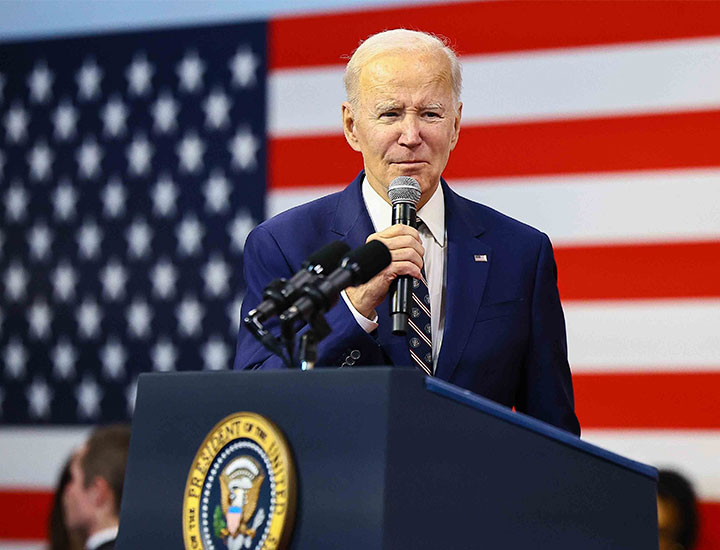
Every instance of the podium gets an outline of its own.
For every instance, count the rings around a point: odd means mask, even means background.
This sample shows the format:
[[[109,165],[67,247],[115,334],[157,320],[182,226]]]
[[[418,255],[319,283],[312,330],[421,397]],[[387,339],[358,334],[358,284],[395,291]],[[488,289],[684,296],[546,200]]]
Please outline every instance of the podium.
[[[240,411],[254,412],[272,421],[283,432],[291,450],[297,478],[297,503],[289,548],[296,550],[532,549],[575,550],[612,549],[657,550],[656,470],[592,445],[575,436],[412,369],[379,367],[280,371],[150,374],[140,376],[122,504],[118,550],[183,549],[183,507],[189,472],[206,436],[221,419]]]

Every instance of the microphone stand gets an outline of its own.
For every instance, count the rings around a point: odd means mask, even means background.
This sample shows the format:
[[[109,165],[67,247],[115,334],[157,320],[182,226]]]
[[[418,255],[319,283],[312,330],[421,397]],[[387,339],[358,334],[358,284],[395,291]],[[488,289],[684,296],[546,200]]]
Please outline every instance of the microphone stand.
[[[299,361],[301,370],[305,371],[313,369],[317,360],[317,346],[319,342],[330,334],[331,329],[323,315],[316,313],[310,317],[309,322],[310,328],[301,337],[299,352]]]
[[[286,367],[293,368],[292,361],[292,353],[290,353],[289,358],[284,352],[282,347],[269,330],[267,330],[261,322],[255,316],[249,315],[242,321],[245,325],[263,345],[268,351],[281,358]]]
[[[295,332],[292,326],[287,323],[281,323],[281,340],[290,359],[291,368],[295,366],[293,363],[295,344]]]

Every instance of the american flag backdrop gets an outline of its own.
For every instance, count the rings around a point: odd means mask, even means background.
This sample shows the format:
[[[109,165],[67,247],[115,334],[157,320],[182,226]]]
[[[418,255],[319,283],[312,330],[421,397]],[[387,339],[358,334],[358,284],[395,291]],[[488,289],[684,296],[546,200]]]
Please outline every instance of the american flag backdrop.
[[[0,337],[0,414],[5,427],[1,436],[3,461],[12,465],[0,477],[10,491],[0,492],[0,537],[42,538],[45,520],[37,521],[47,496],[25,489],[50,484],[76,438],[77,430],[59,431],[54,427],[128,420],[132,414],[138,374],[147,371],[209,370],[228,369],[233,362],[242,290],[242,251],[247,234],[265,215],[266,23],[253,23],[0,45],[0,72],[3,84],[0,108],[0,208],[2,245],[0,263],[2,330]],[[25,494],[29,508],[18,505],[17,491]]]
[[[345,144],[340,125],[343,60],[368,34],[398,26],[431,31],[450,37],[464,65],[463,127],[445,175],[455,190],[548,232],[555,246],[579,416],[586,440],[653,465],[675,467],[690,477],[700,494],[703,526],[700,549],[720,548],[720,76],[720,3],[708,2],[473,2],[276,18],[260,23],[3,45],[0,54],[0,209],[1,397],[0,538],[26,540],[28,549],[44,536],[41,516],[60,465],[84,434],[82,425],[125,415],[131,407],[134,377],[142,370],[222,368],[232,360],[237,306],[242,295],[242,240],[259,219],[345,186],[361,167],[361,158]],[[99,73],[96,95],[87,98],[82,83]]]

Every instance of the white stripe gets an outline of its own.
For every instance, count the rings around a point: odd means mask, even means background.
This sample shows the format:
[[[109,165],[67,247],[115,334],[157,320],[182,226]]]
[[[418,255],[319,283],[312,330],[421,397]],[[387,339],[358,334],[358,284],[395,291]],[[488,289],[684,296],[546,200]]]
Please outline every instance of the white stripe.
[[[47,546],[44,542],[30,541],[21,541],[4,539],[0,539],[0,550],[46,550]]]
[[[695,481],[702,498],[710,500],[720,500],[720,471],[717,467],[717,459],[720,455],[720,431],[708,430],[584,430],[583,438],[602,447],[637,460],[661,467],[673,467],[681,469]],[[3,450],[3,467],[0,471],[0,491],[4,487],[19,487],[49,489],[54,486],[60,468],[70,452],[86,438],[88,429],[49,428],[4,429],[0,430],[0,446]],[[20,550],[24,546],[6,547]]]
[[[425,335],[415,323],[415,322],[410,319],[408,319],[408,325],[412,328],[414,333],[421,337],[429,347],[432,347],[432,343],[429,338]]]
[[[697,39],[561,49],[549,51],[463,56],[463,115],[465,124],[658,112],[715,108],[720,107],[720,88],[715,77],[720,72],[720,38]],[[345,100],[342,65],[308,69],[286,69],[271,71],[268,82],[269,131],[272,136],[283,136],[341,132],[341,103]]]
[[[417,295],[413,293],[412,295],[411,295],[415,304],[419,306],[425,312],[428,317],[432,317],[430,311],[425,304],[421,302]]]
[[[720,106],[720,85],[706,70],[720,71],[720,39],[712,38],[625,45],[594,46],[547,52],[541,51],[471,57],[464,62],[464,88],[472,98],[464,102],[463,114],[467,122],[504,122],[509,120],[558,118],[672,111],[715,107]]]
[[[341,104],[345,99],[343,79],[343,67],[332,66],[306,69],[290,69],[274,70],[269,73],[267,82],[268,132],[270,136],[311,135],[328,133],[337,134],[342,132]]]
[[[412,349],[410,349],[409,352],[411,357],[418,365],[428,376],[432,376],[432,372],[431,368],[422,361]]]
[[[684,169],[620,173],[461,180],[449,181],[455,191],[472,200],[485,204],[547,233],[555,246],[603,243],[643,243],[691,240],[711,240],[720,238],[720,169]],[[336,186],[301,189],[279,189],[269,191],[267,207],[269,216],[343,188]]]
[[[601,371],[674,370],[720,370],[720,299],[696,299],[692,300],[649,300],[645,301],[571,302],[564,306],[567,328],[570,363],[574,372]]]
[[[677,470],[691,480],[701,500],[720,501],[720,471],[718,459],[720,455],[720,430],[585,430],[582,437],[590,442],[627,457],[661,468],[669,468]]]
[[[720,469],[717,461],[720,456],[720,430],[583,430],[583,439],[627,457],[660,467],[673,467],[681,470],[694,480],[702,499],[720,501]],[[42,489],[51,489],[54,485],[60,468],[70,451],[87,437],[83,429],[28,429],[0,430],[0,444],[3,451],[3,467],[0,471],[0,491],[5,487],[22,487]],[[3,546],[4,540],[0,545],[0,550],[4,548],[19,550],[25,546]],[[15,475],[8,476],[8,469],[15,470]],[[24,466],[18,474],[18,463]],[[14,435],[8,435],[8,431],[14,431]]]
[[[271,189],[266,196],[266,216],[269,218],[289,209],[326,195],[332,193],[342,190],[344,186],[320,186],[298,189]],[[355,176],[349,175],[349,179]]]
[[[618,243],[716,239],[720,237],[720,169],[681,169],[673,170],[537,177],[485,179],[451,181],[454,190],[466,197],[489,206],[546,232],[556,245],[611,242]]]
[[[0,487],[13,487],[47,489],[56,485],[62,467],[75,448],[79,447],[88,436],[90,428],[5,428],[0,428],[0,448],[2,452],[2,466],[0,470]]]

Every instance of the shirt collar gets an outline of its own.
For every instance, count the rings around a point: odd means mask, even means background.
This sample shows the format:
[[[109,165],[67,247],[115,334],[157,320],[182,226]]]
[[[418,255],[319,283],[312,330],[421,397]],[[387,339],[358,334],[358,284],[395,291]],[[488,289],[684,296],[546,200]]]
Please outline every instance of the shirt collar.
[[[85,546],[86,550],[94,550],[104,544],[117,538],[118,531],[118,527],[115,526],[96,532],[87,539]]]
[[[431,197],[423,207],[417,212],[417,216],[423,221],[439,246],[443,247],[445,243],[445,226],[444,221],[445,217],[444,196],[442,187],[440,183]],[[392,217],[392,206],[382,197],[375,190],[370,184],[366,175],[362,184],[362,196],[374,227],[376,231],[382,231],[391,225]]]

